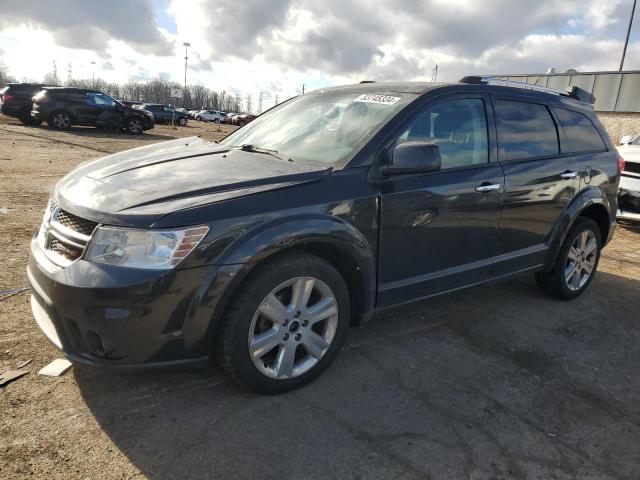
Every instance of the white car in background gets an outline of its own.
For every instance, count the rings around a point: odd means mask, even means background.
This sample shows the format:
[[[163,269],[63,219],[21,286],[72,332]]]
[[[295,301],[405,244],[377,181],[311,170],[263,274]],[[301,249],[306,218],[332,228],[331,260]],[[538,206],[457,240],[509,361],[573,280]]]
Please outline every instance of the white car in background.
[[[619,207],[617,217],[623,219],[640,221],[640,134],[633,136],[624,136],[621,141],[621,145],[616,148],[625,161],[625,166],[620,178],[618,201]]]
[[[224,123],[226,118],[226,114],[222,112],[213,110],[204,110],[198,113],[197,112],[195,119],[199,121],[203,121],[219,123]]]

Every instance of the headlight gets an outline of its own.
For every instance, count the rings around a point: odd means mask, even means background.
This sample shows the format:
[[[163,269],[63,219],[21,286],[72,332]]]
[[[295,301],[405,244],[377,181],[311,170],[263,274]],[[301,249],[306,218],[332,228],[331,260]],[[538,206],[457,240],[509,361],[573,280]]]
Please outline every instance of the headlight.
[[[132,268],[155,269],[171,269],[186,257],[199,243],[209,230],[207,225],[177,230],[142,230],[111,227],[99,227],[95,232],[88,251],[87,260],[95,262]]]

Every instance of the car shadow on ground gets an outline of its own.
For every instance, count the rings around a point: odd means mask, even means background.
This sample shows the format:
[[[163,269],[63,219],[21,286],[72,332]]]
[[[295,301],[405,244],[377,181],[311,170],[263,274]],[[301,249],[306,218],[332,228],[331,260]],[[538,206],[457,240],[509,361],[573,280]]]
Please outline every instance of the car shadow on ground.
[[[77,382],[88,408],[119,449],[149,478],[436,478],[634,478],[640,458],[640,413],[637,407],[640,396],[640,316],[640,281],[599,272],[589,292],[572,303],[559,302],[544,297],[529,278],[467,290],[390,311],[361,328],[351,329],[343,350],[329,370],[306,388],[280,396],[257,396],[228,382],[218,370],[139,376],[112,376],[76,371]]]

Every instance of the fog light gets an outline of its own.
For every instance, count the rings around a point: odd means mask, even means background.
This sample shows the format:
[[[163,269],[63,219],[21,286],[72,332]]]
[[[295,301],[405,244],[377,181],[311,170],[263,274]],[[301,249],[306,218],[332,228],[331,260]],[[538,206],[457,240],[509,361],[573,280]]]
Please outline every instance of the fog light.
[[[87,341],[90,349],[92,353],[103,358],[106,354],[106,350],[102,338],[99,334],[94,331],[89,331],[87,334]]]

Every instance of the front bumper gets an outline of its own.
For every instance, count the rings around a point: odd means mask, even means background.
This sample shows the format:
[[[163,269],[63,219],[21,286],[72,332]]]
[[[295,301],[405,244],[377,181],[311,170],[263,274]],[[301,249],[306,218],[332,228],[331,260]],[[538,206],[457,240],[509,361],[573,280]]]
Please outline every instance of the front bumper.
[[[236,266],[218,267],[214,266],[164,271],[150,271],[95,264],[81,259],[64,268],[50,262],[37,242],[33,239],[27,274],[32,296],[32,312],[37,323],[47,338],[75,364],[119,370],[137,370],[150,368],[206,364],[215,327],[213,314],[221,293],[235,273]]]
[[[617,218],[620,219],[640,221],[640,175],[623,173],[620,180],[620,186],[618,196],[618,205]]]

